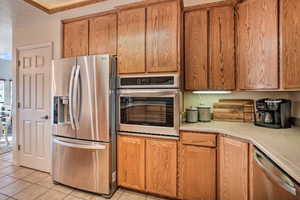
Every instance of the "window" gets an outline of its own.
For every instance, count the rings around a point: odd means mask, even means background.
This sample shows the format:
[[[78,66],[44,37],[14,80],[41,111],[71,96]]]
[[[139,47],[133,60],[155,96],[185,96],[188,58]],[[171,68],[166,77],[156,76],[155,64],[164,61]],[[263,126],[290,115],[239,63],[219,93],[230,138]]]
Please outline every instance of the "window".
[[[4,103],[5,99],[4,97],[5,93],[5,81],[4,80],[0,80],[0,103]]]

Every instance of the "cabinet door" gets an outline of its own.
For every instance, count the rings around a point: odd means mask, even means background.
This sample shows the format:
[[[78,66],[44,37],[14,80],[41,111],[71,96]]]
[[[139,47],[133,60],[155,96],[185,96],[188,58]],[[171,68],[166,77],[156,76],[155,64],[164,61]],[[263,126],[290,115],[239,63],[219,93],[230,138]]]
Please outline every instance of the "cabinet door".
[[[281,60],[280,58],[281,63],[281,67],[283,71],[283,88],[288,89],[300,89],[300,69],[299,65],[300,61],[300,15],[299,11],[300,9],[300,0],[280,0],[280,23],[281,31],[280,30],[281,38]]]
[[[139,190],[145,190],[145,142],[144,138],[118,135],[118,150],[117,154],[118,164],[118,185]]]
[[[210,89],[221,90],[231,90],[235,89],[235,61],[234,44],[235,40],[234,35],[234,7],[219,7],[211,9],[210,14],[210,62],[209,68],[210,70],[209,76],[210,85]]]
[[[177,193],[177,141],[162,140],[156,139],[147,139],[146,144],[146,191],[152,193],[172,197],[176,197]]]
[[[185,90],[193,90],[208,89],[208,10],[199,10],[185,13]]]
[[[90,55],[103,54],[107,54],[116,55],[117,39],[117,18],[116,14],[109,14],[111,15],[107,15],[94,18],[90,19],[89,46],[89,53]]]
[[[177,65],[178,63],[177,57],[178,37],[178,13],[179,15],[178,5],[177,1],[171,1],[169,2],[151,5],[147,9],[147,48],[146,52],[147,66],[147,72],[176,72],[178,69]]]
[[[133,9],[128,10],[120,11],[118,19],[118,74],[124,74],[145,73],[145,33],[146,29],[145,14],[145,8],[139,8]]]
[[[180,164],[181,166],[179,170],[181,170],[179,178],[182,198],[186,200],[215,200],[216,198],[216,149],[212,148],[200,147],[189,145],[181,145],[180,154]]]
[[[224,137],[220,137],[219,166],[219,195],[220,199],[225,200],[248,200],[248,162],[249,164],[248,157],[248,144],[229,138]]]
[[[88,20],[83,20],[81,21],[77,21],[65,24],[64,25],[64,57],[68,57],[83,56],[88,55],[88,28],[89,24]]]
[[[240,89],[247,89],[251,90],[256,89],[275,89],[279,88],[278,45],[278,0],[248,0],[238,5],[238,24],[237,28],[238,36],[238,54],[237,58],[239,74],[239,85]]]

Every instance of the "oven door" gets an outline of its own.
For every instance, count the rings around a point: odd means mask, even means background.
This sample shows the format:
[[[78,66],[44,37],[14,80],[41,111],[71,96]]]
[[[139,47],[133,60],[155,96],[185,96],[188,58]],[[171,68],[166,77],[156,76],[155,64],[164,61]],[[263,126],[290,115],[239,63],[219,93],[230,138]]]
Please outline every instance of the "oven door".
[[[118,101],[118,111],[119,131],[131,132],[140,133],[146,133],[160,135],[179,136],[180,110],[180,101],[181,97],[180,90],[174,89],[161,90],[145,89],[137,89],[135,90],[132,89],[128,90],[119,90]]]

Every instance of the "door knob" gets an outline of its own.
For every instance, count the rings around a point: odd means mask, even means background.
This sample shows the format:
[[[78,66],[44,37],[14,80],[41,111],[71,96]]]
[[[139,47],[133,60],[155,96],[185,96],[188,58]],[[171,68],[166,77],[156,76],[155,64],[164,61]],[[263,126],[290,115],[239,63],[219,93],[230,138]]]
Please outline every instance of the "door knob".
[[[41,119],[45,119],[45,120],[49,119],[49,116],[47,115],[43,116],[45,117],[41,117]]]

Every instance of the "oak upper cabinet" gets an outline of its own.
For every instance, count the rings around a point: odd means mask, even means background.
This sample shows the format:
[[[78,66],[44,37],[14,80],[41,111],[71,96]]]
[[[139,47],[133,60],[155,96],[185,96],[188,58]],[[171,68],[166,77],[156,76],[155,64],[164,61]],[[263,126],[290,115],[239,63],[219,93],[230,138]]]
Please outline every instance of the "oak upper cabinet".
[[[300,0],[280,0],[280,24],[281,32],[280,30],[281,56],[280,60],[281,62],[281,67],[283,74],[282,81],[284,89],[300,89],[300,65],[299,67],[300,59],[300,16],[299,12],[300,8]]]
[[[179,18],[180,12],[179,5],[178,1],[168,1],[156,4],[150,5],[147,8],[147,20],[146,49],[147,71],[151,73],[152,72],[177,72],[179,64],[179,41]]]
[[[145,57],[146,25],[146,8],[135,8],[137,9],[120,10],[118,18],[118,74],[128,74],[145,73],[146,71]]]
[[[217,7],[210,10],[210,40],[209,47],[210,51],[209,72],[209,82],[210,80],[209,88],[215,90],[235,90],[235,46],[234,11],[234,7]]]
[[[63,56],[65,57],[69,57],[82,56],[88,55],[88,50],[89,36],[88,32],[89,24],[88,20],[80,20],[82,21],[78,21],[67,23],[63,24],[64,42]]]
[[[185,13],[185,83],[185,90],[231,90],[235,89],[235,57],[234,42],[235,44],[234,35],[234,9],[231,7],[218,7],[214,8],[189,11]]]
[[[116,55],[117,41],[117,15],[115,14],[108,14],[110,15],[106,15],[93,18],[88,21],[90,21],[89,30],[89,55],[103,54],[107,54]]]
[[[219,188],[219,199],[224,200],[249,200],[248,193],[248,163],[249,165],[248,157],[248,153],[249,149],[248,144],[237,140],[225,137],[220,137],[219,148]]]
[[[216,149],[198,146],[180,144],[180,163],[179,182],[181,191],[180,194],[181,198],[187,200],[216,200]]]
[[[237,57],[237,61],[239,76],[239,88],[243,90],[268,89],[279,89],[279,77],[278,54],[278,0],[248,0],[239,4],[238,3],[237,26],[237,32],[238,42],[237,49],[238,53]]]
[[[139,190],[145,190],[145,139],[141,137],[134,137],[128,136],[118,135],[118,150],[117,154],[118,168],[118,185]]]
[[[173,140],[153,139],[147,139],[146,142],[146,191],[152,193],[170,197],[177,197],[177,141]]]
[[[184,16],[185,18],[185,29],[184,27],[185,33],[185,90],[191,90],[208,89],[208,10],[198,10],[196,11],[186,12]]]

